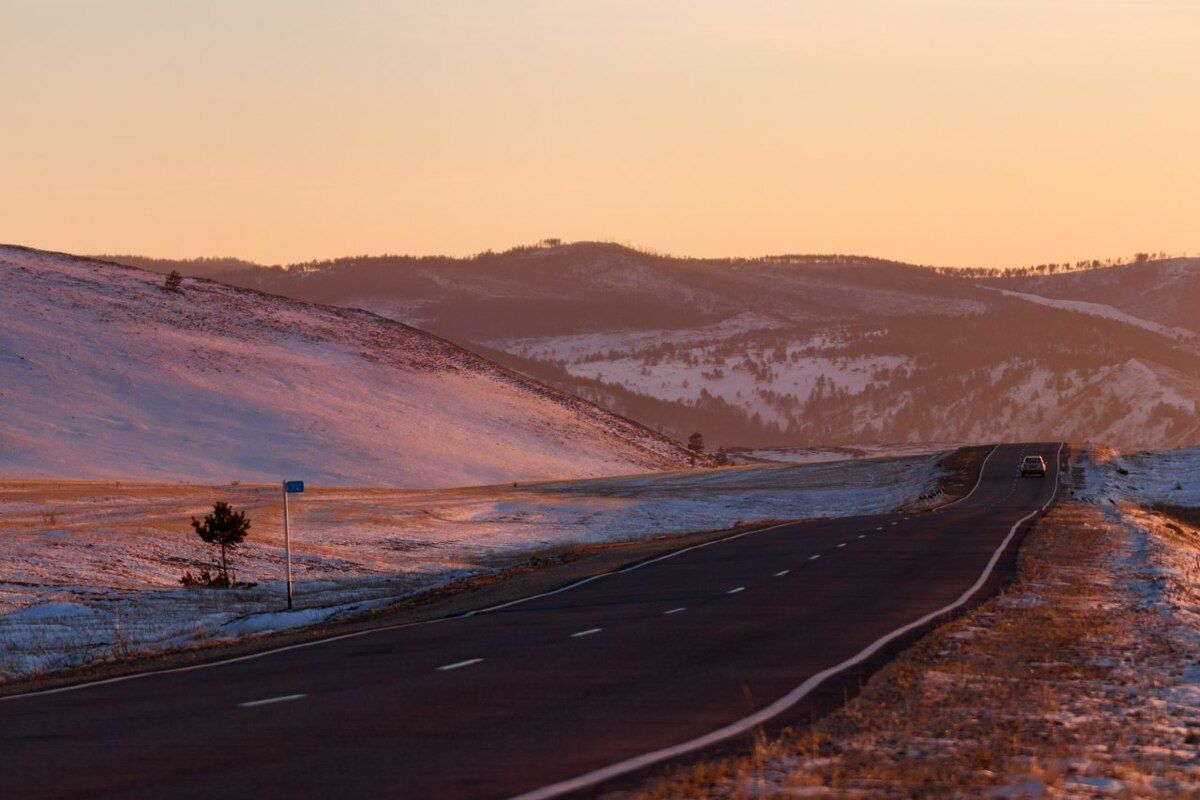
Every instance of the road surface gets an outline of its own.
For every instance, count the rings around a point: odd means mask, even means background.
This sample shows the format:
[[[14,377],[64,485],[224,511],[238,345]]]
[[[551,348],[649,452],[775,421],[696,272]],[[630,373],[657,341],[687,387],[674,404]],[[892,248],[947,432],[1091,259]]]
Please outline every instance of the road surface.
[[[764,723],[768,728],[808,718],[837,704],[865,673],[945,614],[987,595],[1012,568],[1023,525],[1053,500],[1061,451],[1058,444],[1002,445],[992,452],[970,497],[937,512],[872,516],[788,524],[696,547],[545,595],[466,617],[368,632],[202,666],[0,699],[0,791],[8,797],[338,797],[451,798],[553,797],[636,776],[640,768],[736,742]],[[1046,479],[1019,479],[1016,468],[1023,454],[1043,454],[1051,468]]]

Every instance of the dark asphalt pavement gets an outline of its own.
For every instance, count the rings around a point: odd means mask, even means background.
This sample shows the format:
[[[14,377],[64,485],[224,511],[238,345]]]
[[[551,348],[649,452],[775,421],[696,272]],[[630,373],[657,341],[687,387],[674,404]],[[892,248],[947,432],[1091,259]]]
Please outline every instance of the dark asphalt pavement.
[[[559,592],[474,616],[369,633],[220,664],[46,694],[0,698],[0,796],[19,798],[309,797],[483,798],[516,796],[688,742],[729,726],[732,734],[756,727],[752,715],[775,703],[768,727],[804,719],[835,705],[868,671],[933,621],[905,633],[901,629],[954,603],[981,600],[1012,570],[1021,531],[1014,525],[1051,501],[1057,477],[1058,444],[1001,445],[991,454],[973,495],[936,513],[896,514],[797,523],[704,545]],[[1017,478],[1017,465],[1024,454],[1043,454],[1051,470],[1046,479]],[[805,693],[797,688],[874,646],[878,649]]]

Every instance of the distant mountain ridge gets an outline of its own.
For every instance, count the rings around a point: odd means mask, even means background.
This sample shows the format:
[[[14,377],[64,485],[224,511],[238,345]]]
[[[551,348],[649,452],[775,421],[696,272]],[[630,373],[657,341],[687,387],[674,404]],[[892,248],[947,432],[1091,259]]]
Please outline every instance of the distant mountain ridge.
[[[241,267],[207,272],[219,280],[307,300],[363,308],[435,332],[523,372],[562,387],[679,438],[698,428],[716,445],[832,445],[887,441],[971,441],[1057,438],[1106,440],[1127,447],[1166,447],[1200,441],[1196,412],[1200,397],[1199,322],[1190,311],[1200,303],[1200,259],[1174,259],[1056,274],[978,278],[872,258],[848,256],[784,256],[753,259],[687,259],[640,252],[620,245],[586,242],[522,248],[468,258],[359,257],[280,268]],[[176,262],[160,262],[155,269],[187,269]]]
[[[163,276],[131,267],[24,248],[0,245],[0,365],[0,475],[7,477],[59,477],[218,482],[300,478],[327,484],[414,487],[446,486],[547,478],[587,477],[685,466],[690,458],[678,443],[555,388],[538,383],[435,336],[361,310],[312,304],[202,279],[186,279],[178,292],[165,289]]]

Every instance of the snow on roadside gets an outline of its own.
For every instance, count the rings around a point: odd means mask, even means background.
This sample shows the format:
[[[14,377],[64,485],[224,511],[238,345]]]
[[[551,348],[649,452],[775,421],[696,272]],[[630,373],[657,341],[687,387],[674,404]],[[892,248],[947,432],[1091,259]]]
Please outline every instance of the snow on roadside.
[[[23,481],[0,482],[0,680],[122,657],[307,625],[362,611],[456,579],[503,569],[546,547],[627,540],[676,532],[723,529],[745,521],[884,512],[936,489],[940,471],[935,456],[669,473],[574,481],[434,490],[311,488],[292,505],[293,562],[301,611],[281,614],[283,556],[278,488],[274,487]],[[226,591],[186,590],[178,585],[180,574],[209,566],[211,555],[189,529],[189,517],[205,513],[217,499],[248,510],[252,535],[234,557],[237,579],[257,586]]]
[[[1117,502],[1123,501],[1148,506],[1164,504],[1195,507],[1200,506],[1200,446],[1160,451],[1146,451],[1124,454],[1109,450],[1101,464],[1109,468],[1103,473],[1105,496]]]

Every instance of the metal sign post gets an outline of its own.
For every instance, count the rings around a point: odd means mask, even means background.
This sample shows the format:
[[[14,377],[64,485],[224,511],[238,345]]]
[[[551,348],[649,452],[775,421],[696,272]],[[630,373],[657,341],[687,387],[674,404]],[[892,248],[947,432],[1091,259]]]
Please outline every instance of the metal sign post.
[[[283,526],[285,550],[286,576],[287,610],[293,610],[293,587],[291,561],[288,494],[293,493],[301,493],[305,490],[303,481],[284,481],[282,485],[283,495]]]

